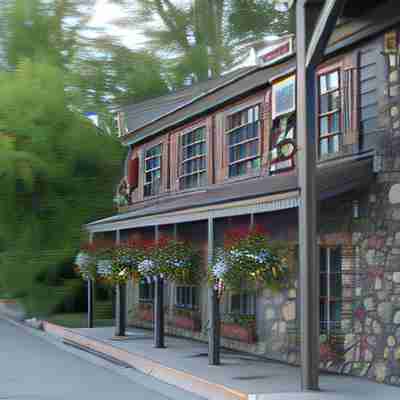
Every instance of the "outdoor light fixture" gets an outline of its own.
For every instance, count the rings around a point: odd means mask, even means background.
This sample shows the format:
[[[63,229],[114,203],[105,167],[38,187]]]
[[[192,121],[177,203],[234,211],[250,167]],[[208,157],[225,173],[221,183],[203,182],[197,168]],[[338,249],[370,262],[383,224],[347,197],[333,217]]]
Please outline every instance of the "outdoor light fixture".
[[[275,0],[274,3],[274,7],[276,11],[281,12],[287,12],[292,6],[294,2],[294,0]]]

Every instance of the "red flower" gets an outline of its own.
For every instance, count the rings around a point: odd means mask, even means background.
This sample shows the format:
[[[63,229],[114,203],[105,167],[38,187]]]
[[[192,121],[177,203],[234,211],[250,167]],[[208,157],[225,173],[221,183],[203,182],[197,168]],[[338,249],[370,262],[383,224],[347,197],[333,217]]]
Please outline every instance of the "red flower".
[[[262,225],[256,225],[252,228],[246,225],[244,226],[239,226],[235,228],[232,228],[226,231],[224,237],[224,247],[227,248],[231,247],[237,244],[241,240],[245,239],[252,235],[258,235],[256,234],[267,236],[269,234]]]

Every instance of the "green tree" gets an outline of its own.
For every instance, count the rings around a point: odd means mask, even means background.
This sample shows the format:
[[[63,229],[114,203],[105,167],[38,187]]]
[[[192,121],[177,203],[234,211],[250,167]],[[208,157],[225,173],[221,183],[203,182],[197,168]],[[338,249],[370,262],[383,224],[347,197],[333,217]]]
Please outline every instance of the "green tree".
[[[63,82],[63,71],[51,65],[23,61],[14,72],[7,72],[0,75],[0,133],[1,168],[0,183],[3,189],[0,198],[0,236],[4,249],[0,257],[0,281],[11,291],[23,293],[28,309],[49,311],[54,304],[55,298],[44,285],[37,280],[41,272],[50,270],[75,254],[82,236],[82,225],[94,218],[109,214],[115,183],[121,167],[121,150],[118,142],[111,136],[99,134],[98,130],[88,121],[70,110]]]
[[[195,81],[202,81],[207,79],[211,76],[218,76],[224,67],[228,65],[233,60],[235,47],[242,39],[256,39],[269,34],[280,34],[289,30],[289,14],[277,12],[269,0],[195,0],[184,2],[174,2],[170,0],[112,0],[116,3],[121,4],[126,8],[127,17],[120,21],[123,25],[142,26],[144,34],[148,41],[148,45],[161,54],[170,73],[170,80],[173,86],[180,86],[188,78],[193,77]]]

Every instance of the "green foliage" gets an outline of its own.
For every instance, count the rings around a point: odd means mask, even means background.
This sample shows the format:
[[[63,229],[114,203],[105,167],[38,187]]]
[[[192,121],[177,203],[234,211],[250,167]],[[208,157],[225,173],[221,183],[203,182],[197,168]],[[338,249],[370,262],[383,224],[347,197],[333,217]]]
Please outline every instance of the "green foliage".
[[[45,305],[52,302],[52,298],[44,287],[36,281],[36,277],[41,271],[54,268],[65,259],[73,257],[82,237],[82,225],[91,220],[109,214],[114,185],[121,166],[121,151],[118,143],[109,136],[101,135],[91,123],[70,109],[63,83],[63,72],[57,67],[26,60],[20,63],[16,71],[0,74],[0,122],[2,162],[9,161],[9,167],[0,174],[0,182],[3,188],[0,198],[0,236],[5,251],[0,254],[0,281],[11,290],[24,293],[29,308],[50,309]]]
[[[116,3],[124,5],[128,16],[123,20],[124,25],[141,26],[149,46],[164,56],[170,84],[174,87],[179,87],[192,77],[194,81],[203,81],[209,79],[209,72],[214,77],[220,75],[222,69],[232,62],[237,44],[245,39],[249,41],[262,38],[267,35],[284,33],[290,30],[290,14],[277,12],[270,0],[196,0],[181,2],[166,0],[137,0],[134,5],[132,0],[111,0]]]

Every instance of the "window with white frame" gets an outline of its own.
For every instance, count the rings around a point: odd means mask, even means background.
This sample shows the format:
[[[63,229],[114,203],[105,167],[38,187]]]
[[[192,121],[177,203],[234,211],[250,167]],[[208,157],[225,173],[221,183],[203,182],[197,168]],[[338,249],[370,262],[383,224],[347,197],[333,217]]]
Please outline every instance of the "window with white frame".
[[[340,246],[338,247],[328,247],[320,248],[320,333],[328,335],[333,334],[340,329],[342,302],[342,251]]]
[[[176,307],[181,308],[192,309],[196,309],[198,306],[198,288],[194,286],[178,286],[176,289]]]
[[[245,315],[256,315],[256,296],[254,292],[245,291],[240,293],[235,293],[230,296],[230,313],[234,314]]]
[[[244,175],[260,167],[261,162],[260,155],[260,105],[256,105],[231,114],[227,118],[227,131],[226,129],[228,148],[229,170],[229,176],[234,177]]]
[[[341,123],[341,105],[340,72],[338,69],[327,73],[319,75],[319,149],[319,156],[325,156],[331,154],[338,153],[340,149]]]
[[[144,197],[156,195],[160,192],[161,186],[161,173],[162,151],[162,143],[152,147],[145,152],[144,167]]]
[[[207,168],[206,127],[201,127],[190,132],[183,134],[180,138],[180,158],[179,173],[180,189],[189,189],[206,185],[207,183]]]

